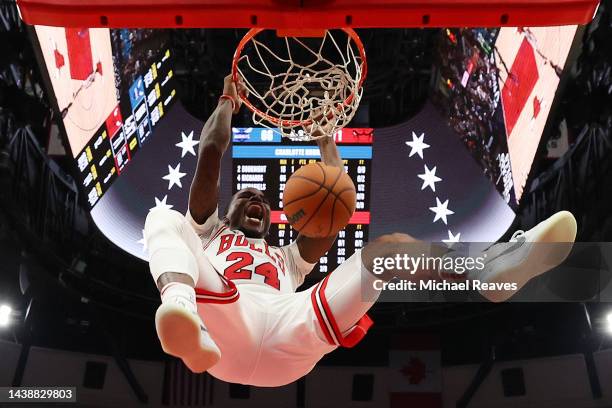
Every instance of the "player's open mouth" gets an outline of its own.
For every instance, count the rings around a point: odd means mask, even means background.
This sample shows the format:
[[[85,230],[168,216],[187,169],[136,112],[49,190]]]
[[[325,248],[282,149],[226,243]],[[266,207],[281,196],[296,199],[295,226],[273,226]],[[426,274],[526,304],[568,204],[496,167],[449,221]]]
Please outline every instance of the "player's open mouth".
[[[262,204],[258,203],[250,203],[245,210],[245,214],[247,221],[258,224],[262,223],[265,215],[265,209]]]

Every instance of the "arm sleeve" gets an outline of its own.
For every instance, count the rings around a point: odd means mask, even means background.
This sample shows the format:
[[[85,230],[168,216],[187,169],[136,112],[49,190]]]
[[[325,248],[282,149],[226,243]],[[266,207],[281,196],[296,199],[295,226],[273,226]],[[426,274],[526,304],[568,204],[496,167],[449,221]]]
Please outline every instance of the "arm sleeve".
[[[185,217],[199,237],[203,240],[211,238],[218,228],[221,222],[218,216],[218,208],[216,208],[214,212],[207,219],[203,224],[198,224],[193,218],[188,208],[187,212]]]
[[[316,263],[309,263],[303,259],[300,253],[296,242],[295,241],[290,244],[280,248],[285,254],[289,266],[288,270],[291,271],[292,277],[294,284],[294,290],[298,288],[304,281],[306,275],[311,272]]]

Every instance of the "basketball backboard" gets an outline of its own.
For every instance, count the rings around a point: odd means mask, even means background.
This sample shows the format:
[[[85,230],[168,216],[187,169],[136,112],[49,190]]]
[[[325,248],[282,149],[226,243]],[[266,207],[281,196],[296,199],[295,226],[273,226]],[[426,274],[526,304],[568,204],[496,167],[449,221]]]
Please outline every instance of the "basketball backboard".
[[[356,28],[443,27],[539,26],[585,24],[591,20],[599,4],[598,0],[366,0],[123,0],[17,0],[22,18],[29,24],[75,27],[172,28],[184,27],[229,28],[320,29],[349,27]]]

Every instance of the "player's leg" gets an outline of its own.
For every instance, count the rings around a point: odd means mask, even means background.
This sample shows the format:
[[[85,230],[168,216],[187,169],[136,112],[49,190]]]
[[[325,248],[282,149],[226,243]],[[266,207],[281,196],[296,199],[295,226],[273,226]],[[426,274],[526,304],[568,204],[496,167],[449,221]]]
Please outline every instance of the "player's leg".
[[[416,256],[423,254],[438,257],[484,257],[484,268],[474,268],[461,274],[443,271],[417,271],[415,275],[407,275],[405,271],[399,272],[400,278],[433,279],[460,279],[495,284],[514,283],[511,290],[480,290],[481,295],[492,302],[499,302],[507,300],[522,288],[527,282],[562,263],[570,253],[576,236],[577,224],[573,215],[566,211],[561,211],[542,221],[528,231],[516,231],[509,242],[502,242],[494,244],[484,251],[478,249],[471,251],[469,247],[449,248],[442,246],[420,242],[404,234],[394,234],[386,235],[366,246],[362,252],[365,265],[371,265],[375,257],[386,257],[406,254]],[[380,278],[388,280],[398,275],[397,271],[385,270]]]
[[[358,251],[312,289],[311,296],[312,305],[319,324],[317,328],[321,337],[326,339],[332,345],[351,347],[363,337],[372,323],[366,314],[378,298],[380,291],[376,290],[373,285],[375,277],[366,270],[361,261],[360,253]]]
[[[390,234],[381,237],[370,243],[361,251],[354,254],[312,290],[312,304],[318,319],[321,332],[330,343],[349,347],[363,336],[371,323],[364,315],[375,302],[380,294],[381,285],[373,284],[378,280],[387,281],[400,274],[402,279],[420,280],[433,279],[440,279],[440,271],[420,269],[412,273],[400,272],[389,267],[377,274],[372,273],[376,259],[394,258],[398,255],[419,258],[453,256],[450,250],[442,246],[419,241],[405,234]],[[477,279],[489,283],[516,283],[516,289],[508,291],[482,291],[481,294],[491,301],[505,301],[519,290],[531,279],[559,265],[569,254],[576,235],[576,221],[569,212],[560,212],[543,221],[527,232],[517,232],[509,243],[495,244],[486,251],[487,255],[484,269],[479,271],[470,271],[458,276],[462,279],[473,280]]]
[[[527,231],[516,231],[509,242],[497,242],[485,250],[470,251],[469,246],[450,249],[439,245],[420,242],[404,234],[392,234],[382,237],[366,247],[362,253],[363,262],[367,265],[371,265],[375,257],[386,257],[398,254],[426,254],[437,257],[484,257],[484,268],[469,270],[462,274],[451,273],[453,280],[460,279],[483,282],[489,284],[500,284],[509,283],[514,284],[510,290],[484,290],[479,292],[488,300],[494,302],[506,301],[523,287],[529,281],[561,264],[568,256],[573,246],[577,231],[577,224],[573,215],[567,211],[559,211]],[[425,271],[421,270],[411,277],[419,279],[448,279],[450,274],[442,271]],[[395,271],[386,270],[378,277],[388,280],[399,274]],[[404,272],[400,272],[402,278],[411,278]]]
[[[156,314],[156,328],[162,347],[166,353],[181,358],[193,372],[204,372],[220,359],[220,351],[210,336],[197,313],[195,286],[202,287],[211,292],[226,292],[229,288],[210,264],[203,253],[200,239],[186,221],[184,216],[176,211],[164,209],[155,209],[148,214],[145,225],[145,237],[150,258],[149,263],[152,275],[160,291],[162,303]]]
[[[417,257],[423,254],[438,255],[444,255],[444,250],[430,244],[419,241],[405,234],[388,234],[378,238],[356,253],[339,266],[321,282],[312,289],[311,298],[313,307],[318,320],[321,333],[329,343],[350,347],[357,343],[363,336],[372,323],[366,314],[379,297],[382,288],[379,282],[391,280],[395,275],[392,270],[378,274],[372,273],[375,258],[389,257],[396,253],[407,252],[411,255]],[[424,279],[432,276],[430,271],[419,271],[415,274],[407,275],[407,279]]]

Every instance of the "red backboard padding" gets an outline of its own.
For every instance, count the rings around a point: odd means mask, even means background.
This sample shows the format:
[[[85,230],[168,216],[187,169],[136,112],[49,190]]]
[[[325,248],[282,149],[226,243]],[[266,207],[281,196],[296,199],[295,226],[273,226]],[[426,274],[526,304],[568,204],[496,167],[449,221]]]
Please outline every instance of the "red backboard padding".
[[[346,27],[363,28],[428,27],[548,26],[589,23],[595,12],[600,0],[300,0],[17,0],[22,17],[29,24],[75,27],[173,28],[180,27],[231,28],[245,28],[258,27],[284,29],[312,29]]]

